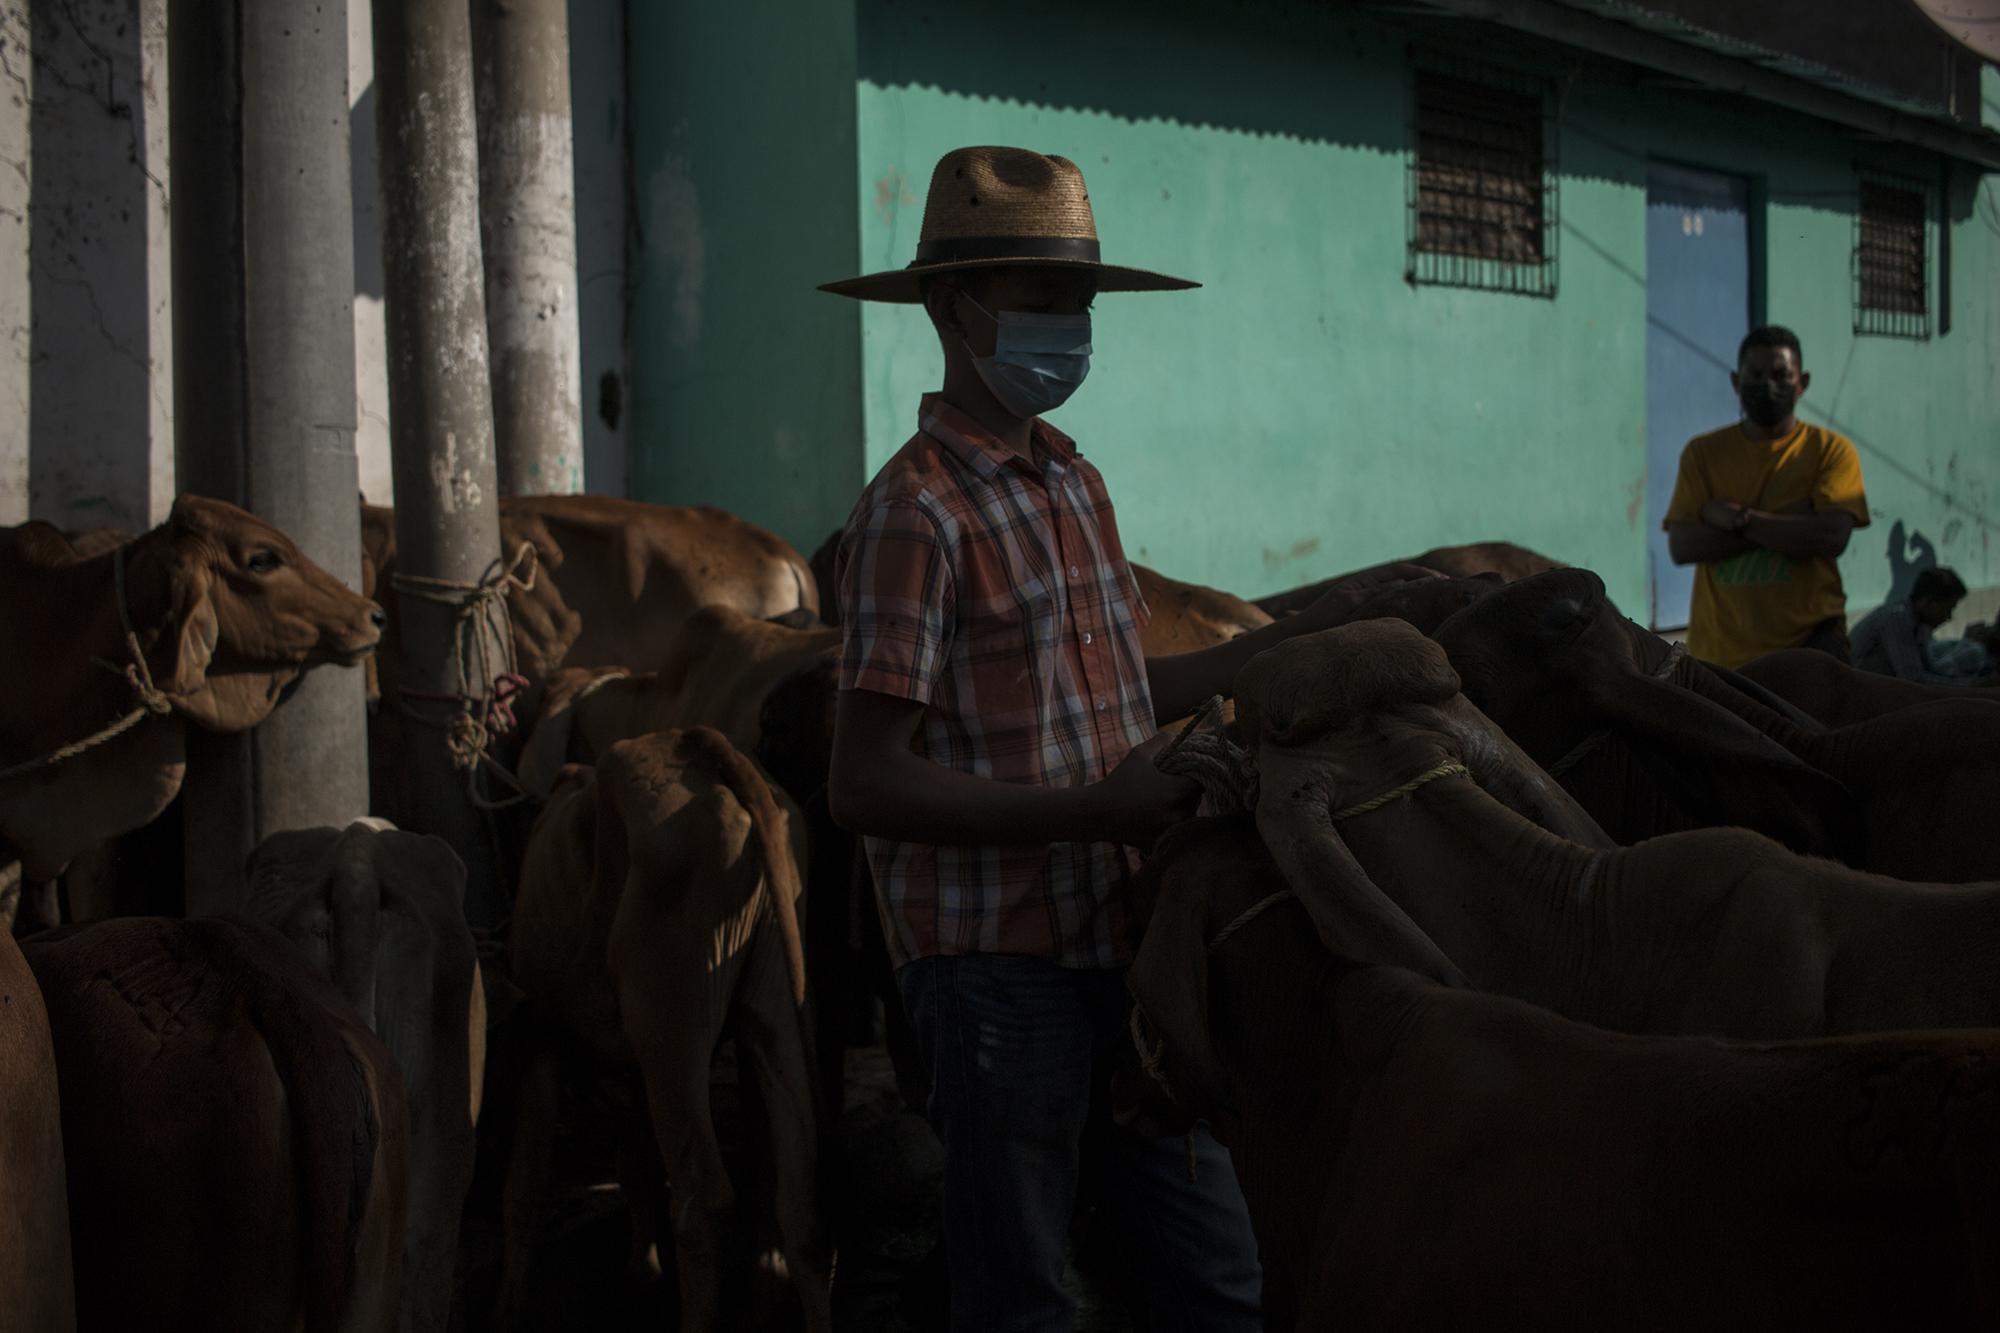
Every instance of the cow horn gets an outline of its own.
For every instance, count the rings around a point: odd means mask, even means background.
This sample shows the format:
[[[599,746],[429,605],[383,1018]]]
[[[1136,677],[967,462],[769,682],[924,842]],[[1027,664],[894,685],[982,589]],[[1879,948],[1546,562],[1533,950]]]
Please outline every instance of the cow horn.
[[[1586,695],[1600,721],[1622,738],[1644,750],[1652,770],[1686,811],[1712,823],[1741,825],[1765,833],[1797,851],[1853,860],[1861,818],[1853,796],[1839,780],[1809,765],[1727,709],[1686,688],[1632,672],[1589,682]]]
[[[1308,911],[1324,944],[1334,954],[1357,961],[1401,966],[1451,987],[1470,988],[1469,981],[1426,933],[1376,885],[1339,836],[1331,819],[1328,796],[1308,760],[1267,744],[1258,752],[1259,794],[1256,816],[1260,833],[1291,886]]]
[[[1587,847],[1608,849],[1617,845],[1590,814],[1476,706],[1461,695],[1440,707],[1444,730],[1456,743],[1459,755],[1479,787],[1523,817],[1568,840]]]

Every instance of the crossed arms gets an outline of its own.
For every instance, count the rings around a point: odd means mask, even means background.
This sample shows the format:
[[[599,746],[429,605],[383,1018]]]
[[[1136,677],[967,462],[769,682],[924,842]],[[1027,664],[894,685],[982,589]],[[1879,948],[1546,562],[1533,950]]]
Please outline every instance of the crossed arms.
[[[1754,510],[1731,501],[1716,499],[1704,504],[1699,522],[1681,521],[1671,525],[1668,533],[1671,558],[1679,565],[1720,561],[1758,548],[1797,558],[1837,558],[1845,549],[1857,521],[1852,514],[1839,510],[1813,511],[1804,504],[1781,514]]]

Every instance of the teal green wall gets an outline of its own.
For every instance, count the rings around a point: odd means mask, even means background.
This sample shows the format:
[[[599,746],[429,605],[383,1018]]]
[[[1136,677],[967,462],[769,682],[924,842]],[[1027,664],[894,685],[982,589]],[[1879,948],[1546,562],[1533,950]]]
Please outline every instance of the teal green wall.
[[[858,246],[854,171],[855,28],[851,0],[732,0],[727,4],[635,3],[627,6],[633,208],[631,338],[631,494],[654,502],[718,504],[773,529],[808,552],[845,514],[862,482],[859,319],[853,304],[815,292],[815,284],[848,275]]]
[[[1107,474],[1130,552],[1168,572],[1252,595],[1442,543],[1505,537],[1598,570],[1625,609],[1643,614],[1645,601],[1645,164],[1649,155],[1750,175],[1768,200],[1768,314],[1800,331],[1815,379],[1804,414],[1844,430],[1860,447],[1878,526],[1859,535],[1843,566],[1857,608],[1887,588],[1886,535],[1895,519],[1928,538],[1974,587],[2000,585],[2000,188],[1961,174],[1952,197],[1952,332],[1920,342],[1852,335],[1853,164],[1862,158],[1936,179],[1935,159],[1894,148],[1863,149],[1829,128],[1776,112],[1725,111],[1687,95],[1651,94],[1586,73],[1570,83],[1562,106],[1560,294],[1553,300],[1405,283],[1406,37],[1313,7],[973,0],[942,6],[859,0],[857,139],[858,270],[904,264],[914,251],[930,166],[961,143],[1013,143],[1070,156],[1086,171],[1107,255],[1203,280],[1193,294],[1109,296],[1099,302],[1092,380],[1054,419]],[[917,397],[940,376],[936,341],[920,309],[871,305],[861,323],[866,470],[877,467],[912,431]]]

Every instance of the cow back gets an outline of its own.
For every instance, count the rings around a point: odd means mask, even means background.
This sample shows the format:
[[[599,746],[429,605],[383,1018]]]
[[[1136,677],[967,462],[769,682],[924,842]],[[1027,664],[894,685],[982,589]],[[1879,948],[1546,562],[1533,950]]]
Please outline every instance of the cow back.
[[[23,947],[47,998],[61,1086],[81,1323],[95,1327],[391,1328],[395,1324],[409,1139],[402,1083],[392,1057],[283,937],[265,926],[223,919],[128,918],[37,935]]]
[[[10,933],[0,929],[0,1326],[61,1332],[75,1328],[74,1292],[71,1273],[71,1234],[57,1088],[57,1070],[45,1007],[36,981]]]

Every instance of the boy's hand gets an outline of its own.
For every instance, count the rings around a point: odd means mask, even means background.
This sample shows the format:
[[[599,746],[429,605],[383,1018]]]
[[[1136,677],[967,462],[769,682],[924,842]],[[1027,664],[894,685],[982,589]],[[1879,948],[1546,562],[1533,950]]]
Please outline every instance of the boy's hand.
[[[1313,602],[1298,613],[1293,622],[1295,633],[1310,633],[1347,623],[1364,601],[1384,589],[1408,583],[1443,578],[1439,572],[1420,565],[1404,562],[1391,562],[1348,575],[1329,587]]]
[[[1193,815],[1203,792],[1199,785],[1190,779],[1168,775],[1156,768],[1156,758],[1173,738],[1163,732],[1132,750],[1095,788],[1102,801],[1106,838],[1148,851],[1167,829]]]

